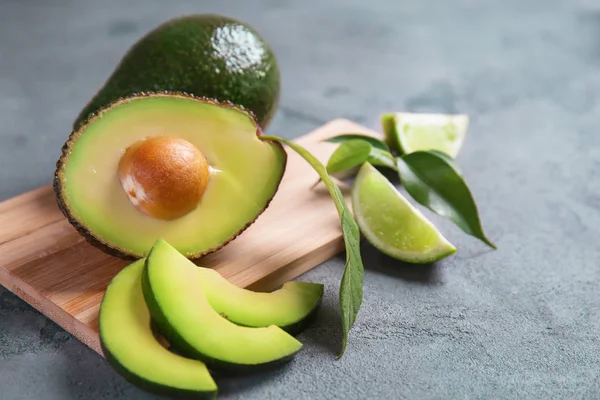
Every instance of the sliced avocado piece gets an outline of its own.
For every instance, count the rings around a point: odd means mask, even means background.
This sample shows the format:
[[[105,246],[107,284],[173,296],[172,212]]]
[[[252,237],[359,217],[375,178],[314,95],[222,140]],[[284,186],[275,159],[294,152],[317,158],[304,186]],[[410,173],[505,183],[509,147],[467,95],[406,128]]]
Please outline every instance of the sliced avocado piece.
[[[264,38],[254,29],[247,24],[228,17],[210,14],[199,14],[180,17],[165,22],[147,33],[131,46],[102,87],[80,113],[72,128],[76,130],[94,113],[122,97],[142,92],[171,91],[190,93],[196,96],[214,98],[220,101],[230,101],[251,110],[257,117],[261,127],[265,129],[274,117],[280,96],[280,72],[274,52]]]
[[[69,220],[90,242],[111,254],[125,258],[145,257],[155,241],[160,237],[164,238],[188,258],[196,258],[219,249],[249,226],[268,205],[277,190],[286,166],[286,153],[279,143],[260,140],[261,131],[251,114],[233,105],[176,93],[153,93],[122,99],[104,109],[71,135],[57,164],[54,185],[60,207]]]
[[[256,328],[236,325],[220,315],[212,308],[198,282],[197,266],[160,238],[153,247],[147,259],[142,281],[143,292],[151,314],[159,329],[176,350],[187,356],[204,361],[211,369],[242,372],[250,372],[267,368],[290,361],[303,346],[300,342],[277,326]]]
[[[239,325],[254,327],[278,326],[292,334],[297,334],[306,326],[315,315],[321,303],[324,289],[324,285],[316,283],[293,281],[285,283],[282,288],[270,293],[255,292],[238,287],[230,282],[216,271],[209,268],[199,267],[200,285],[208,301],[214,310],[222,316]]]
[[[177,355],[164,348],[156,339],[151,328],[151,318],[143,296],[141,283],[145,260],[141,259],[124,268],[113,278],[104,295],[99,314],[99,330],[102,350],[109,364],[130,382],[143,389],[158,394],[190,398],[215,399],[217,392],[217,387],[204,363]]]

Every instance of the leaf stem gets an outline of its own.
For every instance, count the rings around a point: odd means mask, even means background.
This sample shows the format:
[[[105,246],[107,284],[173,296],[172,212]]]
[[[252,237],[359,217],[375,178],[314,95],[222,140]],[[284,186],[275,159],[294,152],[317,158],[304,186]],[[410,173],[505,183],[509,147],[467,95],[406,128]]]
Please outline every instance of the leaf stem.
[[[363,297],[363,287],[364,271],[360,251],[360,231],[348,207],[341,191],[327,172],[324,165],[306,149],[294,142],[277,136],[260,136],[260,140],[280,142],[293,150],[313,167],[327,188],[333,200],[340,218],[346,250],[346,262],[340,286],[339,295],[340,310],[343,331],[342,348],[338,358],[342,357],[347,345],[349,332],[356,319]]]

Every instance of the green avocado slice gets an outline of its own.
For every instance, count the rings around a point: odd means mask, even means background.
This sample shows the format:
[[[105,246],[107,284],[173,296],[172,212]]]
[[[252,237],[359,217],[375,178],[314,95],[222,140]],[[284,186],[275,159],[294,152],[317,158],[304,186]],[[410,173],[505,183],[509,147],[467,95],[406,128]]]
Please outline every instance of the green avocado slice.
[[[297,334],[306,326],[315,315],[321,303],[324,289],[324,285],[316,283],[293,281],[285,283],[282,288],[270,293],[255,292],[238,287],[230,282],[216,271],[208,268],[199,267],[200,285],[205,295],[213,309],[227,319],[239,325],[254,327],[265,327],[271,325],[279,326],[291,334]]]
[[[303,346],[300,342],[277,326],[263,327],[259,328],[239,326],[221,316],[212,308],[198,282],[198,273],[196,265],[181,254],[164,240],[160,238],[152,248],[147,259],[142,281],[143,292],[152,317],[162,333],[175,349],[187,356],[204,361],[212,369],[229,371],[248,372],[264,369],[290,361]]]
[[[54,184],[59,206],[76,229],[94,245],[111,254],[125,258],[145,258],[157,238],[164,238],[188,258],[196,258],[217,250],[236,237],[256,220],[268,206],[278,188],[286,166],[287,156],[282,146],[273,142],[260,140],[261,131],[252,114],[232,104],[222,104],[210,99],[195,97],[179,93],[149,93],[122,99],[101,110],[79,129],[71,134],[57,163]],[[148,215],[136,207],[119,177],[119,166],[125,152],[138,143],[158,137],[182,140],[195,147],[207,160],[209,175],[206,188],[199,202],[192,211],[175,219],[165,220]],[[138,190],[137,196],[144,196],[144,190]]]
[[[177,355],[164,348],[156,339],[151,328],[151,318],[142,293],[142,276],[145,260],[141,259],[124,268],[113,278],[104,295],[101,305],[99,317],[99,327],[102,350],[109,364],[130,382],[141,388],[158,394],[191,398],[215,399],[217,392],[217,387],[204,363]]]

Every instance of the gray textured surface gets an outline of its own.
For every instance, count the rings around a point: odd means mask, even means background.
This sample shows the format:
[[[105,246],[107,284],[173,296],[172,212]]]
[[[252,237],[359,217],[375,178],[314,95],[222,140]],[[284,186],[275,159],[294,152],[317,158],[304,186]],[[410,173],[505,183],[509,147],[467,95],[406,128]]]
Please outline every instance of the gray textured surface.
[[[459,254],[431,267],[410,267],[393,261],[365,245],[365,298],[345,358],[335,361],[339,335],[336,296],[343,263],[341,258],[331,260],[303,277],[327,284],[326,297],[318,322],[300,338],[307,345],[295,362],[275,373],[220,382],[224,399],[312,399],[600,398],[600,278],[598,236],[600,228],[600,101],[600,8],[596,0],[414,1],[297,1],[223,2],[0,0],[0,198],[6,198],[49,182],[62,143],[77,112],[103,82],[128,46],[146,31],[169,17],[193,12],[216,11],[244,19],[258,28],[271,42],[280,59],[284,84],[282,105],[270,132],[293,138],[335,117],[345,117],[377,129],[379,113],[388,110],[467,112],[472,116],[471,130],[459,160],[480,207],[485,227],[500,249],[493,252],[438,218],[433,218],[459,249]],[[0,288],[0,399],[153,399],[124,382],[100,357],[5,290]]]

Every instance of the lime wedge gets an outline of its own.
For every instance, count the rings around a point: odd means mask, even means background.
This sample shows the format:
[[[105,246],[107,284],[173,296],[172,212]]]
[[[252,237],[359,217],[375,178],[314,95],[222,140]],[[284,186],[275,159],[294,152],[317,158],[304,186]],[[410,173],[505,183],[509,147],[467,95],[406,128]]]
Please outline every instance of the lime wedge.
[[[400,153],[405,154],[421,150],[437,150],[455,158],[460,151],[469,127],[469,117],[464,114],[438,114],[416,113],[389,113],[382,116],[382,122],[387,143],[398,149]]]
[[[412,263],[427,263],[436,261],[455,253],[456,249],[419,210],[412,205],[382,174],[369,163],[364,163],[360,169],[352,188],[352,202],[354,214],[361,231],[368,241],[375,247],[384,253],[396,259]]]

